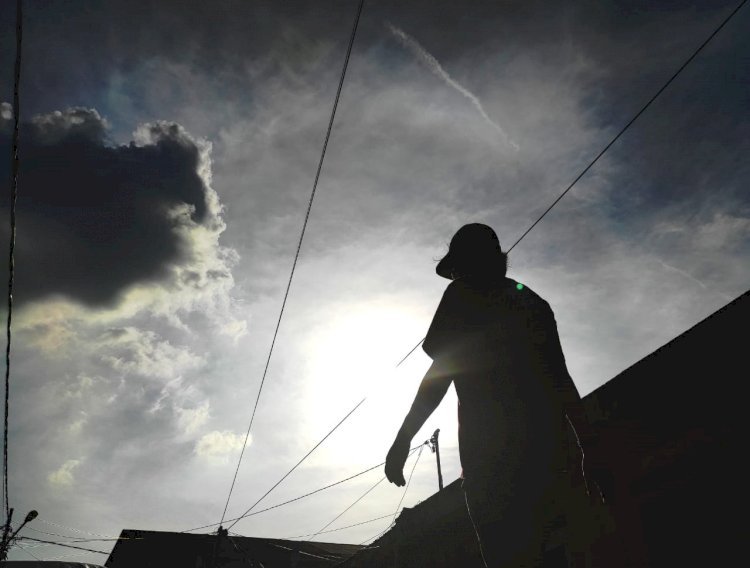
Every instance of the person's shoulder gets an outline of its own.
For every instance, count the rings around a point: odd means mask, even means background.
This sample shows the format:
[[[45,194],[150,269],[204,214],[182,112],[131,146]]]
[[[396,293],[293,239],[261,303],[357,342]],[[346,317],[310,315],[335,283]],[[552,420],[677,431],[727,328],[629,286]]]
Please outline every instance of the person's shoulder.
[[[549,303],[530,287],[525,283],[506,277],[508,293],[513,295],[514,298],[519,306],[538,313],[553,313]]]
[[[462,304],[471,300],[475,292],[469,282],[459,278],[451,281],[445,289],[442,296],[442,300],[444,303],[455,304]]]
[[[454,296],[461,295],[471,292],[475,288],[469,280],[462,278],[456,278],[449,283],[444,292],[444,295]]]

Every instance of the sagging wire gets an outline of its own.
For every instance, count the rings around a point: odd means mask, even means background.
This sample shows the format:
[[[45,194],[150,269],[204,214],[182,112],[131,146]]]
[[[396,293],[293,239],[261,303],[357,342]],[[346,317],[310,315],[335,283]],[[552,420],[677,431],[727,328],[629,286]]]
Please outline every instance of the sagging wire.
[[[402,504],[409,488],[411,480],[424,448],[429,442],[424,442],[420,447],[417,457],[413,465],[404,490],[397,506],[393,514],[388,516],[392,517],[391,523],[382,531],[372,537],[370,537],[359,543],[359,545],[363,545],[367,542],[375,540],[388,531],[395,524],[397,516],[401,509]]]
[[[248,514],[277,487],[300,465],[348,418],[351,414],[355,412],[366,399],[364,398],[335,426],[311,449],[278,481],[259,498],[240,518],[244,517]],[[237,523],[239,519],[232,521],[232,524],[227,528],[230,529]]]
[[[358,498],[335,517],[310,537],[308,540],[311,540],[321,533],[326,532],[325,530],[337,520],[357,504],[365,497],[381,484],[382,482],[386,480],[386,476],[384,476],[379,480]]]
[[[382,462],[378,464],[348,477],[322,487],[281,503],[232,519],[229,521],[234,521],[263,513],[280,507],[300,500],[351,480],[383,466],[386,462]],[[222,524],[217,522],[186,530],[181,532],[190,532],[207,528],[216,527]],[[410,449],[410,455],[420,447],[415,447]]]
[[[370,523],[387,518],[392,517],[392,514],[389,514],[356,523],[342,527],[326,530],[319,531],[315,533],[308,534],[295,536],[285,537],[284,540],[288,540],[305,538],[313,536],[320,534],[325,534],[340,531]]]
[[[297,549],[295,549],[288,547],[275,543],[269,541],[267,544],[276,548],[290,551],[295,552],[301,555],[308,556],[314,558],[333,562],[335,559],[318,555]]]
[[[105,535],[82,530],[67,526],[62,524],[49,521],[45,519],[40,519],[41,523],[79,533],[87,535],[110,539],[115,539],[120,537],[116,537],[109,535]],[[75,537],[68,537],[71,538],[77,538]],[[65,536],[64,534],[59,536]]]
[[[29,555],[36,560],[41,562],[43,560],[42,559],[38,557],[25,547],[21,546],[17,547],[23,552]]]
[[[71,542],[85,543],[88,542],[108,542],[124,540],[142,540],[142,537],[104,537],[104,536],[97,538],[84,538],[76,536],[67,535],[39,530],[29,526],[28,529],[40,534],[43,534],[49,536],[55,536],[63,538],[71,539]]]
[[[98,550],[81,547],[69,544],[39,539],[24,536],[20,536],[16,538],[19,540],[25,540],[60,546],[68,548],[76,549],[84,551],[97,553],[107,555],[110,553]]]
[[[427,441],[420,446],[418,454],[416,459],[413,465],[405,488],[395,512],[393,516],[393,521],[395,524],[396,517],[401,508],[403,502],[407,492],[413,475],[417,465],[420,459],[425,446],[429,443]]]
[[[739,10],[743,7],[747,0],[742,0],[740,3],[682,64],[662,86],[621,129],[584,169],[527,230],[518,239],[507,251],[508,254],[549,212],[596,163],[607,151],[649,107],[703,49],[719,32]]]

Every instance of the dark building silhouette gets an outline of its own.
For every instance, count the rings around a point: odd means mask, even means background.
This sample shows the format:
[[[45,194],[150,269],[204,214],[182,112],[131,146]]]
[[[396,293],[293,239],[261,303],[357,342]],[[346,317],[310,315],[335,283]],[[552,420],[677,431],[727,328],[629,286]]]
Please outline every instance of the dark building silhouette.
[[[97,564],[74,562],[58,561],[39,561],[34,560],[30,561],[7,561],[0,564],[4,568],[103,568],[101,565]]]
[[[330,567],[353,555],[360,547],[356,545],[245,537],[230,535],[217,540],[217,535],[134,530],[125,529],[121,534],[105,564],[105,568],[165,568],[170,567],[183,568],[307,568]]]
[[[611,516],[610,521],[629,566],[641,567],[706,567],[734,565],[742,557],[745,540],[744,472],[739,463],[744,440],[741,420],[750,409],[743,395],[750,354],[747,325],[750,320],[750,291],[746,293],[629,368],[583,399],[588,415],[604,443],[611,449],[611,474],[601,481]],[[460,480],[456,480],[440,492],[412,508],[403,510],[392,529],[343,564],[348,568],[464,566],[481,566],[476,537],[467,516]],[[562,528],[554,532],[547,547],[546,565],[557,567],[568,563],[563,544],[566,535]]]

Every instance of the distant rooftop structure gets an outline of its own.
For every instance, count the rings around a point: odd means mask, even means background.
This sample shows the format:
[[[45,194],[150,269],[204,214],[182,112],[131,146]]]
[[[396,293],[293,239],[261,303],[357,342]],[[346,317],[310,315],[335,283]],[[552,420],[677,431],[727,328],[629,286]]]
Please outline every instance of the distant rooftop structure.
[[[31,561],[7,561],[2,563],[2,568],[105,568],[100,565],[88,563],[57,561],[39,561],[33,560]]]
[[[138,530],[125,529],[121,534],[105,564],[105,568],[162,568],[173,567],[196,568],[306,568],[330,567],[351,556],[361,548],[357,545],[259,538],[229,535],[220,539],[215,535]],[[216,554],[216,564],[212,563]]]

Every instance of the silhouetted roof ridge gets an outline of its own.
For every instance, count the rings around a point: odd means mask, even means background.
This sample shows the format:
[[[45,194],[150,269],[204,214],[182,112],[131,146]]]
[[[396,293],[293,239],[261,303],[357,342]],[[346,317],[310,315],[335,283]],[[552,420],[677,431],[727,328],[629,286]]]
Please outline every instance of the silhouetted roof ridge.
[[[750,289],[696,323],[683,332],[673,338],[650,353],[627,367],[610,379],[586,395],[584,399],[588,398],[597,393],[624,375],[632,373],[635,368],[659,356],[665,351],[687,340],[689,340],[706,325],[710,322],[714,323],[717,317],[725,316],[729,310],[734,309],[745,301],[750,301]]]
[[[305,546],[310,545],[322,548],[337,547],[351,547],[358,548],[356,544],[321,541],[315,541],[299,540],[270,537],[262,537],[231,534],[232,538],[246,539],[274,543],[292,543]],[[135,535],[140,535],[145,533],[162,536],[175,535],[215,539],[217,534],[193,533],[187,533],[178,531],[139,529],[122,529],[120,535],[121,540],[130,540]]]

